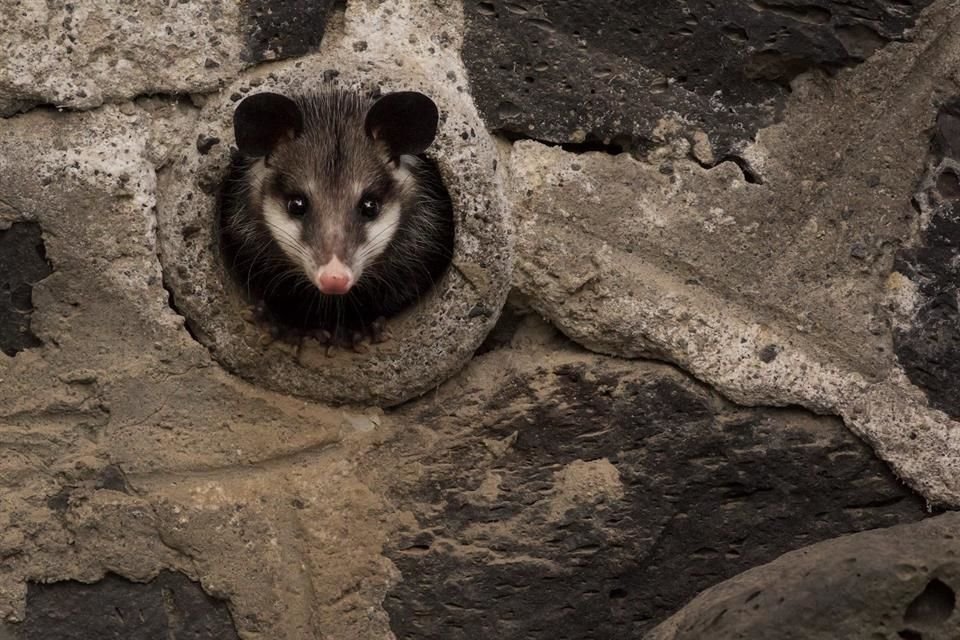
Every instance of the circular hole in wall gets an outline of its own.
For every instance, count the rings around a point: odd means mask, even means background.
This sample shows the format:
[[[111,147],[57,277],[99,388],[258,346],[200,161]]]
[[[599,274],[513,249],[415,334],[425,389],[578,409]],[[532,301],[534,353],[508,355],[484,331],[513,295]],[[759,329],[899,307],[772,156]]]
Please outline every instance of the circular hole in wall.
[[[218,138],[224,142],[202,152],[193,145],[184,148],[169,170],[159,177],[158,226],[164,278],[173,303],[192,333],[227,370],[255,384],[284,393],[330,403],[394,405],[432,389],[462,367],[495,323],[509,288],[512,265],[512,236],[505,198],[496,172],[497,154],[490,138],[470,134],[484,129],[468,97],[451,84],[428,84],[411,64],[403,68],[408,77],[399,77],[395,67],[379,70],[369,63],[362,76],[351,70],[357,64],[335,64],[340,73],[329,73],[332,61],[312,60],[280,65],[265,76],[253,76],[221,92],[221,97],[204,105],[191,139]],[[323,340],[308,336],[300,346],[288,340],[271,340],[264,323],[249,312],[253,291],[245,291],[236,268],[229,270],[229,250],[222,251],[218,215],[221,186],[234,158],[233,111],[244,96],[267,91],[285,95],[309,94],[334,88],[367,91],[418,91],[430,97],[440,110],[440,125],[424,166],[439,175],[441,187],[452,205],[453,253],[449,268],[445,264],[432,274],[440,278],[412,304],[391,311],[387,326],[391,337],[386,342],[371,344],[362,354],[349,348],[336,348],[331,355]],[[390,82],[378,87],[380,81],[389,76]]]

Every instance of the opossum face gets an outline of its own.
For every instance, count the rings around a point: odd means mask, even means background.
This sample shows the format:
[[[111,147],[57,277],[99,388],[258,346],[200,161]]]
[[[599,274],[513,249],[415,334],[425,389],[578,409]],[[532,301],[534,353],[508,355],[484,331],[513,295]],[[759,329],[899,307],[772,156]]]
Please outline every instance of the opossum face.
[[[289,260],[302,268],[307,278],[324,294],[345,295],[362,277],[366,268],[382,255],[402,223],[406,207],[415,206],[416,185],[410,168],[436,135],[437,109],[431,100],[419,93],[391,93],[372,104],[353,93],[338,92],[293,101],[277,94],[258,94],[243,101],[236,110],[234,122],[238,145],[244,154],[259,158],[249,171],[252,204],[260,209],[263,223]]]

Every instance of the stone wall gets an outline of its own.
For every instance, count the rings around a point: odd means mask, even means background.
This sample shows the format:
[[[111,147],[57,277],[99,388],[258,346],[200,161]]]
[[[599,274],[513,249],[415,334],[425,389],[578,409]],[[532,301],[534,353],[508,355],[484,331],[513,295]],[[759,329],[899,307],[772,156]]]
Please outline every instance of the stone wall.
[[[838,2],[475,0],[34,2],[0,2],[0,351],[0,638],[403,639],[957,638],[959,626],[954,507],[960,505],[960,405],[956,399],[960,280],[960,2],[944,0]],[[213,215],[231,147],[230,114],[241,97],[262,90],[311,90],[332,86],[424,90],[441,106],[440,135],[432,151],[456,206],[458,231],[453,268],[423,306],[390,321],[394,339],[363,354],[268,341],[219,263]]]

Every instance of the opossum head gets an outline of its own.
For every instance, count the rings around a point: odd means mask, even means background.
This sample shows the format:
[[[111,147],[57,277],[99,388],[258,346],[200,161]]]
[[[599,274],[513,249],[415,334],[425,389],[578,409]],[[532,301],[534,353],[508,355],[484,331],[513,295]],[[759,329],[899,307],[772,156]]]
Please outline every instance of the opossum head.
[[[340,91],[292,99],[275,93],[259,93],[242,100],[234,114],[234,131],[239,152],[253,159],[248,175],[250,203],[283,253],[324,294],[341,295],[349,292],[383,253],[417,202],[417,187],[412,167],[435,137],[439,113],[431,98],[416,92],[390,93],[373,102],[353,92]]]

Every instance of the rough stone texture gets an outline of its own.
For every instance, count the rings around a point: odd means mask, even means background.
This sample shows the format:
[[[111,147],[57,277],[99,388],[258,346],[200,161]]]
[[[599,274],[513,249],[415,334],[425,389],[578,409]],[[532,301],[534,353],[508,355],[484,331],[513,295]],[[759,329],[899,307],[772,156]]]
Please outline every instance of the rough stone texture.
[[[0,357],[0,611],[7,636],[30,625],[30,586],[67,581],[149,583],[170,572],[181,574],[227,606],[237,637],[247,640],[455,637],[473,628],[510,638],[595,627],[635,638],[705,587],[789,550],[837,534],[922,518],[922,500],[959,505],[956,427],[906,375],[936,363],[907,360],[895,332],[923,326],[924,273],[950,284],[924,255],[956,258],[925,196],[933,179],[945,204],[954,187],[936,168],[955,153],[946,103],[960,92],[957,0],[938,0],[919,18],[913,42],[889,44],[853,70],[796,76],[779,125],[761,129],[736,166],[688,114],[659,117],[641,160],[502,141],[498,157],[475,109],[459,55],[465,19],[459,2],[354,0],[325,14],[321,47],[310,55],[240,71],[240,65],[315,48],[320,12],[283,24],[299,2],[274,2],[275,19],[252,20],[251,6],[193,1],[135,6],[136,21],[93,63],[99,27],[116,29],[117,7],[74,3],[85,26],[71,55],[56,46],[67,5],[2,5],[12,55],[0,61],[0,76],[34,58],[37,77],[2,93],[6,110],[65,96],[83,113],[41,108],[0,120],[0,229],[39,232],[48,266],[32,283],[29,329],[39,342]],[[240,299],[225,287],[212,240],[212,199],[230,146],[229,113],[240,96],[269,87],[313,87],[332,82],[426,89],[444,108],[438,160],[461,208],[458,261],[435,301],[393,327],[424,378],[387,348],[368,355],[369,363],[395,362],[397,371],[366,387],[357,356],[322,359],[309,345],[300,364],[280,348],[241,347],[256,332],[238,320]],[[945,610],[953,580],[944,572],[910,585],[895,632],[914,633]],[[371,406],[336,409],[306,398],[335,391],[350,400],[392,403],[448,378],[441,388],[387,411]],[[200,59],[210,40],[190,40],[188,31],[215,25],[230,61]],[[284,24],[261,52],[247,54],[253,27]],[[224,81],[222,95],[134,97],[136,91],[209,91]],[[260,370],[223,366],[231,343]],[[573,346],[533,320],[528,305],[581,345]],[[888,474],[871,447],[922,494],[913,495]],[[511,307],[491,332],[512,277]],[[646,354],[673,361],[679,368],[637,360]],[[96,88],[85,104],[71,86]]]
[[[244,640],[307,637],[378,638],[387,624],[386,613],[369,610],[381,597],[395,570],[378,554],[392,522],[381,499],[354,478],[356,459],[376,438],[377,412],[343,413],[251,387],[224,373],[186,332],[183,320],[170,309],[157,255],[155,217],[156,167],[163,167],[181,147],[194,144],[195,109],[157,99],[128,108],[108,106],[88,114],[63,114],[40,110],[0,122],[0,225],[39,224],[53,273],[34,286],[32,328],[44,345],[0,358],[0,552],[4,569],[0,578],[0,618],[13,622],[26,619],[27,583],[64,580],[97,581],[108,571],[136,581],[148,581],[167,568],[199,581],[209,594],[228,600],[238,633]]]
[[[518,232],[517,283],[537,309],[577,341],[593,350],[628,356],[650,355],[675,362],[743,404],[803,405],[814,410],[839,414],[912,484],[936,502],[955,503],[960,499],[960,445],[955,424],[929,407],[922,393],[907,381],[893,353],[891,318],[910,305],[913,288],[904,277],[891,273],[897,246],[912,234],[918,222],[910,201],[925,163],[929,141],[926,130],[936,117],[935,90],[950,81],[960,60],[960,41],[948,26],[957,18],[957,6],[948,2],[926,13],[914,43],[892,44],[832,83],[814,75],[797,82],[782,124],[763,130],[745,154],[763,183],[749,182],[732,161],[708,170],[685,158],[690,145],[673,121],[662,121],[663,143],[642,162],[625,155],[573,154],[527,141],[509,149]]]
[[[224,603],[209,597],[195,584],[181,574],[163,571],[158,577],[145,584],[132,583],[117,576],[109,575],[95,584],[85,584],[71,581],[48,584],[29,584],[27,599],[27,619],[19,628],[8,624],[7,631],[24,640],[84,640],[114,638],[129,640],[226,640],[238,638]]]
[[[0,232],[0,349],[9,357],[26,348],[36,347],[41,344],[30,329],[30,316],[33,310],[32,297],[32,286],[50,274],[50,268],[45,259],[45,252],[39,226],[34,223],[22,222]]]
[[[789,553],[769,564],[751,570],[702,593],[684,609],[646,636],[646,640],[680,640],[760,638],[775,640],[813,640],[841,638],[853,640],[895,639],[912,640],[952,640],[960,635],[960,614],[956,606],[956,594],[960,588],[960,543],[956,535],[960,514],[946,514],[923,522],[845,536]]]
[[[326,402],[393,405],[429,391],[464,365],[496,320],[509,288],[512,263],[512,233],[498,173],[495,146],[483,133],[483,125],[462,87],[464,73],[453,53],[457,44],[430,11],[413,4],[401,9],[379,4],[365,13],[361,4],[346,15],[345,36],[314,56],[271,67],[269,73],[253,73],[226,90],[220,99],[210,100],[199,116],[196,136],[232,140],[232,114],[238,100],[250,91],[273,90],[288,92],[319,90],[331,76],[339,86],[422,90],[436,101],[443,115],[438,138],[428,151],[437,161],[454,203],[457,235],[452,268],[422,305],[388,322],[394,338],[362,355],[342,350],[331,360],[324,345],[310,339],[296,355],[289,345],[277,343],[264,347],[259,327],[243,320],[243,308],[249,303],[221,266],[215,248],[216,191],[229,163],[228,144],[219,144],[206,153],[195,147],[185,147],[162,178],[159,209],[160,239],[166,280],[178,310],[186,316],[192,331],[230,371],[267,388]],[[385,30],[384,21],[391,15],[396,17]]]
[[[148,0],[132,3],[122,1],[80,0],[47,3],[24,0],[1,0],[0,5],[0,40],[3,44],[3,54],[0,58],[0,116],[40,103],[70,108],[90,109],[106,102],[127,100],[141,94],[205,92],[215,90],[220,82],[239,72],[243,41],[238,33],[239,5],[231,0],[214,0],[207,2],[169,2],[165,0]]]
[[[923,229],[915,243],[898,251],[895,264],[896,272],[909,279],[915,291],[912,305],[901,314],[894,333],[896,354],[910,380],[925,391],[932,406],[947,412],[954,418],[960,418],[960,397],[956,392],[956,382],[960,377],[960,312],[957,307],[960,291],[960,264],[956,258],[960,253],[960,174],[960,104],[954,99],[941,108],[937,120],[928,172],[914,201],[923,216]]]
[[[595,0],[576,2],[565,0],[465,0],[466,32],[463,54],[479,109],[492,128],[556,143],[596,141],[642,151],[655,144],[659,120],[680,113],[689,132],[706,131],[720,159],[751,139],[757,130],[773,122],[788,92],[788,84],[797,74],[816,68],[832,70],[861,61],[892,40],[900,39],[929,0],[909,3],[879,0],[854,3],[827,0],[770,2],[692,0],[687,2],[634,0]],[[702,158],[712,165],[713,155]]]
[[[836,418],[819,418],[802,411],[738,408],[668,366],[611,359],[584,353],[553,341],[531,346],[543,334],[525,320],[508,350],[495,350],[479,358],[459,383],[448,384],[430,401],[402,411],[408,423],[429,425],[405,463],[419,470],[399,503],[409,502],[418,525],[392,541],[388,553],[404,576],[384,601],[397,638],[565,640],[635,638],[707,587],[789,550],[841,534],[922,519],[926,508]]]
[[[172,2],[157,0],[133,3],[113,1],[80,0],[40,3],[23,0],[1,0],[0,5],[0,39],[4,44],[4,55],[0,57],[0,117],[43,103],[62,108],[89,109],[107,102],[121,102],[146,94],[205,94],[221,89],[249,64],[298,56],[317,50],[338,0],[268,2],[264,0]]]

